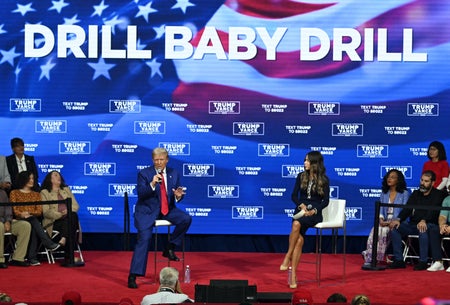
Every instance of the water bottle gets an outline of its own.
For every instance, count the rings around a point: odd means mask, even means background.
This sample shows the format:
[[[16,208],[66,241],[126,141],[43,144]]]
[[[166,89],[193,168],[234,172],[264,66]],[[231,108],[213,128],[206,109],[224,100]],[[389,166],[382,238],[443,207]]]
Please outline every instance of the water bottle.
[[[289,286],[290,285],[292,284],[292,268],[290,265],[288,268],[288,276],[287,280]]]
[[[186,265],[184,277],[184,283],[190,283],[191,275],[190,273],[191,269],[190,271],[190,266],[188,265]]]

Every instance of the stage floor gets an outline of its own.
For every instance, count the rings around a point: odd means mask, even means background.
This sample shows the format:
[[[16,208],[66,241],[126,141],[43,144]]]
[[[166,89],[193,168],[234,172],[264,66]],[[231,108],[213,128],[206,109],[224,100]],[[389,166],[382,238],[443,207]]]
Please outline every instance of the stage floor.
[[[155,292],[158,287],[153,278],[153,252],[149,253],[147,276],[143,278],[138,278],[139,289],[126,288],[128,272],[132,251],[84,251],[85,267],[63,267],[58,264],[51,265],[44,261],[40,267],[11,267],[0,270],[0,292],[8,293],[15,302],[38,301],[59,302],[64,291],[73,290],[78,291],[85,302],[117,302],[124,297],[130,297],[135,304],[139,304],[144,295]],[[343,255],[323,254],[321,287],[315,280],[315,255],[307,253],[303,255],[297,274],[300,287],[311,291],[315,303],[324,303],[329,295],[335,292],[343,293],[350,299],[357,294],[367,294],[374,304],[417,304],[422,297],[431,296],[441,299],[450,298],[449,287],[450,274],[443,271],[439,272],[413,271],[411,266],[403,270],[365,271],[361,269],[362,261],[361,256],[356,254],[346,255],[346,267],[345,282],[342,277],[343,267]],[[270,253],[211,252],[186,252],[186,262],[191,268],[191,283],[182,283],[182,290],[194,299],[195,284],[207,285],[211,279],[248,280],[249,285],[256,285],[258,292],[272,292],[285,293],[294,292],[287,286],[287,272],[278,270],[284,254]],[[171,266],[181,269],[181,262],[173,262]],[[158,270],[166,264],[159,262]]]

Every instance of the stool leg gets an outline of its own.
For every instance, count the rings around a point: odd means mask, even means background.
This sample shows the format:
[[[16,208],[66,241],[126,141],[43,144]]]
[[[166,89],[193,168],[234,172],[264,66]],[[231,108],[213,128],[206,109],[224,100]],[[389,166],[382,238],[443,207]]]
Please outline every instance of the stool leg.
[[[156,272],[157,266],[157,243],[158,229],[155,225],[154,232],[154,238],[155,242],[154,243],[154,278],[155,284],[157,281],[156,277],[157,273],[157,270]]]
[[[167,243],[166,247],[170,247],[170,226],[167,226],[167,231],[168,229],[167,236]],[[169,268],[170,266],[170,264],[171,262],[169,258],[167,259],[168,263]]]

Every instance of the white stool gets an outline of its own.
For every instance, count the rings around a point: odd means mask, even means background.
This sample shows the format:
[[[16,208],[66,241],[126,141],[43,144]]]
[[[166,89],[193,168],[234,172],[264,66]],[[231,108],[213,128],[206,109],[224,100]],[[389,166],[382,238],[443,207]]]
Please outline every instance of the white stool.
[[[419,259],[419,255],[417,253],[416,249],[413,244],[413,240],[414,240],[418,241],[419,237],[419,235],[408,235],[405,244],[404,242],[403,260],[406,262],[407,259]]]
[[[167,227],[167,242],[170,243],[171,227],[175,225],[170,222],[171,221],[165,220],[156,220],[154,224],[153,232],[154,234],[154,274],[155,284],[158,280],[157,274],[159,274],[157,271],[157,262],[167,262],[167,266],[170,266],[171,260],[165,258],[163,259],[157,259],[157,255],[158,249],[157,250],[158,242],[158,228],[161,227]],[[185,265],[185,242],[183,238],[182,247],[182,255],[180,259],[180,261],[182,264],[182,269],[180,272],[180,276],[184,277]]]

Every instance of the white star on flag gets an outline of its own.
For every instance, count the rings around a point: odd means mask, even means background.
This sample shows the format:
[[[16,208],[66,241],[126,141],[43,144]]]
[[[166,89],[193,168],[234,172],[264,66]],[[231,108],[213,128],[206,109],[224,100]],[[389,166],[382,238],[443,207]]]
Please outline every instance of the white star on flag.
[[[161,64],[162,63],[157,62],[156,59],[152,59],[151,61],[147,61],[145,62],[148,67],[150,67],[151,71],[151,77],[155,76],[157,74],[162,78],[163,76],[160,70]]]
[[[185,14],[187,10],[187,7],[194,6],[196,6],[188,1],[190,0],[177,0],[177,5],[176,3],[173,7],[172,5],[172,9],[175,9],[180,8],[183,12]]]
[[[105,5],[104,2],[104,0],[102,0],[102,2],[98,5],[94,5],[94,11],[91,16],[92,17],[96,15],[101,16],[104,10],[109,7],[109,5]]]
[[[57,65],[53,63],[52,63],[50,59],[45,65],[41,65],[40,67],[41,69],[41,73],[39,79],[40,80],[45,77],[46,78],[49,80],[50,80],[50,70]]]
[[[155,39],[158,39],[162,37],[165,33],[165,24],[164,24],[159,27],[153,27],[154,31],[156,32],[156,36]]]
[[[17,9],[12,11],[14,13],[19,13],[23,16],[24,16],[29,12],[37,11],[35,9],[31,7],[32,3],[30,3],[26,5],[17,4]]]
[[[146,20],[144,21],[148,22],[148,16],[150,13],[154,13],[158,11],[152,8],[151,9],[152,2],[149,2],[148,4],[144,6],[138,5],[139,11],[136,15],[135,17],[143,16],[142,17]]]
[[[102,76],[110,80],[109,70],[116,66],[116,64],[106,64],[103,58],[100,58],[98,62],[99,63],[89,63],[87,64],[95,70],[92,80],[94,80],[99,77]]]
[[[22,54],[20,53],[15,53],[15,51],[16,47],[12,47],[9,51],[0,50],[0,54],[2,55],[2,59],[0,60],[0,64],[7,62],[13,67],[14,67],[14,59]]]
[[[80,22],[82,20],[77,19],[78,15],[77,14],[75,15],[71,18],[64,18],[64,24],[71,25],[73,25]]]
[[[70,4],[64,2],[64,0],[60,0],[58,1],[52,1],[53,6],[48,9],[49,11],[54,10],[55,10],[59,13],[61,13],[62,9]]]

